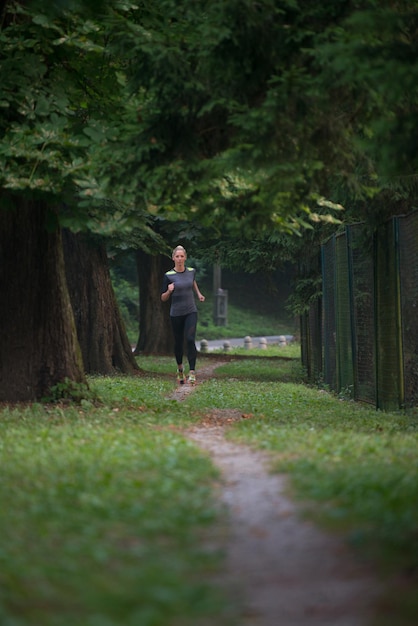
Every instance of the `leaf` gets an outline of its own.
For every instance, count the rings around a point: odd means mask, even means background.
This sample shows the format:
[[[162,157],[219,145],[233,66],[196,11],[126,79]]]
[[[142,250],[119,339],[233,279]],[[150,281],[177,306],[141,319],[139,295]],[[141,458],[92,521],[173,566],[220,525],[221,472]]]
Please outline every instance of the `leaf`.
[[[53,24],[50,19],[46,15],[42,14],[35,14],[32,19],[33,23],[47,28],[53,26]]]
[[[42,95],[40,95],[36,103],[35,112],[38,115],[45,116],[49,114],[50,112],[50,104],[46,97]]]

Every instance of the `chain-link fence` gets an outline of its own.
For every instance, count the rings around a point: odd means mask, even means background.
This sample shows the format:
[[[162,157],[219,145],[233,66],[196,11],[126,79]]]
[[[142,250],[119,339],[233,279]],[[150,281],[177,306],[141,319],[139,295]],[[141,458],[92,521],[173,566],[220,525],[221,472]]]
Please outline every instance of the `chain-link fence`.
[[[322,279],[323,283],[322,314],[312,309],[302,322],[302,358],[311,379],[318,379],[321,370],[324,382],[334,391],[352,395],[357,400],[372,403],[378,408],[386,410],[416,405],[418,401],[418,211],[406,216],[393,218],[379,228],[373,237],[367,235],[362,224],[348,226],[344,233],[331,237],[322,247]],[[316,341],[312,340],[312,331],[309,323],[313,318]],[[304,348],[304,340],[309,342],[309,349]],[[318,319],[323,327],[318,332]]]
[[[359,400],[375,404],[376,400],[376,383],[375,376],[376,364],[374,334],[375,324],[374,305],[375,301],[374,284],[373,241],[366,237],[362,225],[353,225],[347,228],[347,239],[351,285],[353,337],[353,355],[354,397]]]
[[[337,377],[336,354],[336,269],[335,235],[322,247],[322,267],[323,289],[323,329],[324,357],[323,378],[333,391],[338,390]]]
[[[308,379],[317,383],[322,377],[322,312],[321,303],[318,299],[316,305],[312,305],[307,313],[301,316],[300,321],[301,342],[302,350],[302,364],[304,365]]]
[[[400,303],[402,315],[401,323],[402,359],[404,394],[404,401],[407,406],[416,406],[418,402],[418,214],[414,213],[398,219],[399,259]]]

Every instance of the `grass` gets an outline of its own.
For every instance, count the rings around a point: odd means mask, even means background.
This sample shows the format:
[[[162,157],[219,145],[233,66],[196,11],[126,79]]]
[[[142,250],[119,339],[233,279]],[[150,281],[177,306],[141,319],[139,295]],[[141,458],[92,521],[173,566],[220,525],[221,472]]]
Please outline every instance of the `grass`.
[[[274,357],[296,359],[300,360],[301,354],[300,344],[296,342],[292,342],[287,345],[280,347],[276,345],[268,345],[266,349],[262,349],[256,346],[250,349],[248,349],[242,346],[232,347],[228,349],[227,354],[248,358],[257,357]],[[211,352],[214,354],[224,354],[227,352],[222,348],[220,349],[216,349]]]
[[[295,324],[287,315],[280,311],[274,312],[269,311],[259,312],[253,311],[247,307],[240,306],[231,302],[228,303],[227,326],[216,326],[213,321],[213,295],[209,292],[205,292],[206,298],[204,305],[198,303],[198,325],[197,329],[198,341],[202,339],[210,340],[214,339],[251,336],[286,335],[292,335],[296,333]]]
[[[255,358],[236,358],[222,364],[211,378],[180,403],[168,399],[173,387],[173,358],[142,357],[137,360],[147,375],[140,377],[91,377],[90,388],[102,403],[86,399],[75,405],[68,404],[4,407],[0,412],[0,499],[0,623],[9,626],[135,626],[231,624],[227,601],[211,582],[222,563],[220,555],[207,548],[202,536],[215,532],[220,519],[213,488],[218,475],[206,457],[181,435],[181,429],[214,408],[240,410],[247,417],[228,429],[228,437],[270,452],[274,471],[288,473],[293,494],[320,525],[344,534],[363,557],[369,559],[391,583],[375,626],[411,626],[418,622],[418,605],[415,592],[418,579],[418,413],[382,413],[303,384],[299,359],[262,358],[251,352]]]
[[[182,418],[178,406],[161,398],[162,386],[141,380],[95,379],[92,384],[107,401],[102,407],[44,407],[37,405],[24,409],[2,410],[0,425],[1,454],[0,571],[0,622],[5,625],[82,626],[152,626],[181,623],[199,624],[201,619],[219,613],[220,599],[205,581],[215,565],[215,555],[201,547],[201,534],[216,518],[211,485],[216,473],[208,460],[178,434],[161,424],[181,424]]]
[[[418,623],[418,601],[416,597],[418,578],[418,413],[382,413],[354,402],[344,401],[325,391],[301,385],[295,368],[288,361],[266,366],[261,360],[229,363],[219,368],[214,377],[186,402],[194,411],[212,408],[239,408],[247,417],[229,431],[229,436],[237,441],[267,450],[273,455],[273,470],[290,475],[293,495],[303,503],[308,514],[328,529],[343,533],[362,557],[368,559],[391,581],[384,604],[376,619],[376,626],[407,625]]]

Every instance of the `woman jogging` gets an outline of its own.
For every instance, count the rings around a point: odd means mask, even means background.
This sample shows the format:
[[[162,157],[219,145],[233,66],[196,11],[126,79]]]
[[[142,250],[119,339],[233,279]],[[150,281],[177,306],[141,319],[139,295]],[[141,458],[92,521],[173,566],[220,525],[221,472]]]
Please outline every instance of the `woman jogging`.
[[[195,371],[197,352],[195,340],[197,321],[197,309],[194,297],[193,290],[195,291],[200,302],[204,302],[205,298],[200,292],[195,278],[196,270],[185,265],[187,257],[185,248],[179,245],[173,250],[172,257],[175,268],[165,273],[163,281],[161,299],[164,303],[171,297],[170,317],[174,336],[174,352],[177,365],[177,379],[180,384],[184,384],[185,378],[183,367],[183,353],[184,339],[186,339],[188,364],[189,364],[189,382],[193,385],[196,381]]]

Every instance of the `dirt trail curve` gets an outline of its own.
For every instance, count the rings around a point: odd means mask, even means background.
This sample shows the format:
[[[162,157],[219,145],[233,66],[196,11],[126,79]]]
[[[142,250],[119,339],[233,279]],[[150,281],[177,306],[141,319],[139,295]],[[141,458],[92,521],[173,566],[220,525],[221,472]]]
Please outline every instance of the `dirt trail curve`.
[[[228,422],[241,418],[240,411],[212,411],[204,423],[186,430],[186,435],[209,454],[222,473],[220,500],[228,508],[230,523],[224,548],[226,555],[226,571],[222,578],[240,609],[239,626],[367,626],[370,622],[375,601],[380,592],[378,583],[367,569],[358,562],[340,538],[326,534],[301,517],[297,507],[286,495],[286,480],[284,476],[270,474],[268,468],[268,456],[243,446],[228,442],[223,435]],[[213,362],[199,370],[199,384],[209,377],[220,363]],[[172,397],[181,401],[195,388],[185,384],[174,392]]]

